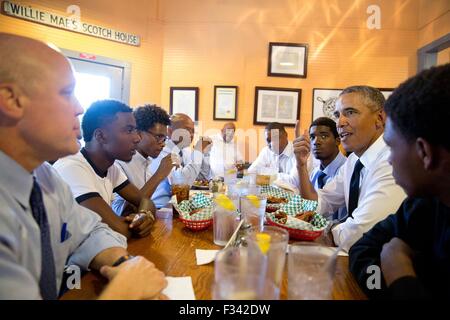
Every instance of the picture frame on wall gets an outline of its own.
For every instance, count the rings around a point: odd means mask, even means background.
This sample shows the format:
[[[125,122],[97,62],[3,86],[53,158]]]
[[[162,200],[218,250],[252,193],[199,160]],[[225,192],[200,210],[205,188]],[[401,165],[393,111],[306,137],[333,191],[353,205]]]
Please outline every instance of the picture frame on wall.
[[[299,43],[292,43],[270,42],[269,45],[268,68],[268,76],[280,77],[307,78],[307,67],[308,45]]]
[[[255,87],[254,119],[253,123],[257,125],[265,125],[271,122],[278,122],[288,126],[294,126],[300,115],[301,97],[301,89],[287,88],[263,87]]]
[[[313,88],[313,96],[312,107],[313,105],[312,121],[320,117],[328,117],[336,121],[338,119],[332,114],[334,113],[336,100],[343,89],[333,89],[317,88]],[[386,100],[394,90],[393,88],[379,88]]]
[[[213,120],[237,120],[238,86],[214,86],[214,107]]]
[[[187,114],[194,121],[198,121],[198,110],[199,88],[197,87],[170,87],[170,114],[181,113]]]

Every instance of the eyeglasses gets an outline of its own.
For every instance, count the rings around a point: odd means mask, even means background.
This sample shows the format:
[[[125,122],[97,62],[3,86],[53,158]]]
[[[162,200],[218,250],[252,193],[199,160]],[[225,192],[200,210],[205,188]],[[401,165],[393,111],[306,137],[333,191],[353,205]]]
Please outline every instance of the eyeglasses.
[[[151,135],[159,142],[164,142],[169,138],[165,135],[161,134],[155,134],[148,130],[146,131],[145,132]]]

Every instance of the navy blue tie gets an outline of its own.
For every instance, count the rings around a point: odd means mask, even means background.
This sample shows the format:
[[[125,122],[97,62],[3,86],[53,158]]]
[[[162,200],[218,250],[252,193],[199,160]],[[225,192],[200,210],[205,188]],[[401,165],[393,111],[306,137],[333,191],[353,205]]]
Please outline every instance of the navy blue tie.
[[[351,177],[349,192],[348,214],[348,217],[352,217],[352,213],[356,208],[358,205],[359,191],[360,173],[362,169],[364,166],[359,159],[358,159],[354,167],[353,173]]]
[[[41,239],[41,275],[39,283],[42,298],[45,300],[53,300],[57,299],[57,290],[55,266],[53,253],[50,236],[50,230],[41,190],[34,177],[32,192],[31,190],[30,203],[32,214],[40,229]]]
[[[325,179],[327,176],[323,171],[319,171],[319,174],[317,180],[318,187],[319,189],[323,189],[323,188],[325,184]]]

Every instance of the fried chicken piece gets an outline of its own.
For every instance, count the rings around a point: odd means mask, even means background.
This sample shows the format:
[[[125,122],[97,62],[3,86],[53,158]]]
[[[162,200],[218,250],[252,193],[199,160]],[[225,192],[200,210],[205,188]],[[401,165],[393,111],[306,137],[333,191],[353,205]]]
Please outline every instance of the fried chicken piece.
[[[307,211],[300,213],[295,216],[296,219],[302,220],[306,222],[310,222],[312,219],[315,213],[314,211]]]
[[[283,197],[268,196],[267,199],[267,203],[273,204],[286,203],[287,201],[287,199]]]
[[[278,221],[278,222],[282,224],[286,224],[287,220],[287,214],[283,212],[279,212],[274,215],[274,216]]]

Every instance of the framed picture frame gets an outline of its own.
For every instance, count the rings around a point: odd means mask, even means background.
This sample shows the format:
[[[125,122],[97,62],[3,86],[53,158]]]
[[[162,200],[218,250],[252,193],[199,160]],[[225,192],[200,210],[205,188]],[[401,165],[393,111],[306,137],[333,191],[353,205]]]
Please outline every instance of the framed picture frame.
[[[237,86],[214,86],[214,107],[213,120],[237,120],[238,88]]]
[[[194,121],[198,121],[198,110],[199,88],[197,87],[170,87],[170,114],[181,113],[187,114]]]
[[[313,105],[312,122],[319,117],[328,117],[336,121],[337,121],[333,114],[335,107],[336,100],[343,89],[333,89],[317,88],[313,88],[313,96],[312,107]],[[382,93],[386,99],[390,96],[394,90],[393,88],[378,88]]]
[[[294,126],[300,115],[301,97],[301,89],[287,88],[263,87],[255,87],[254,119],[253,123],[256,125],[264,125],[273,122],[278,122],[288,126]]]
[[[307,78],[307,67],[308,45],[299,43],[292,43],[270,42],[269,45],[268,68],[268,76],[280,77]]]

